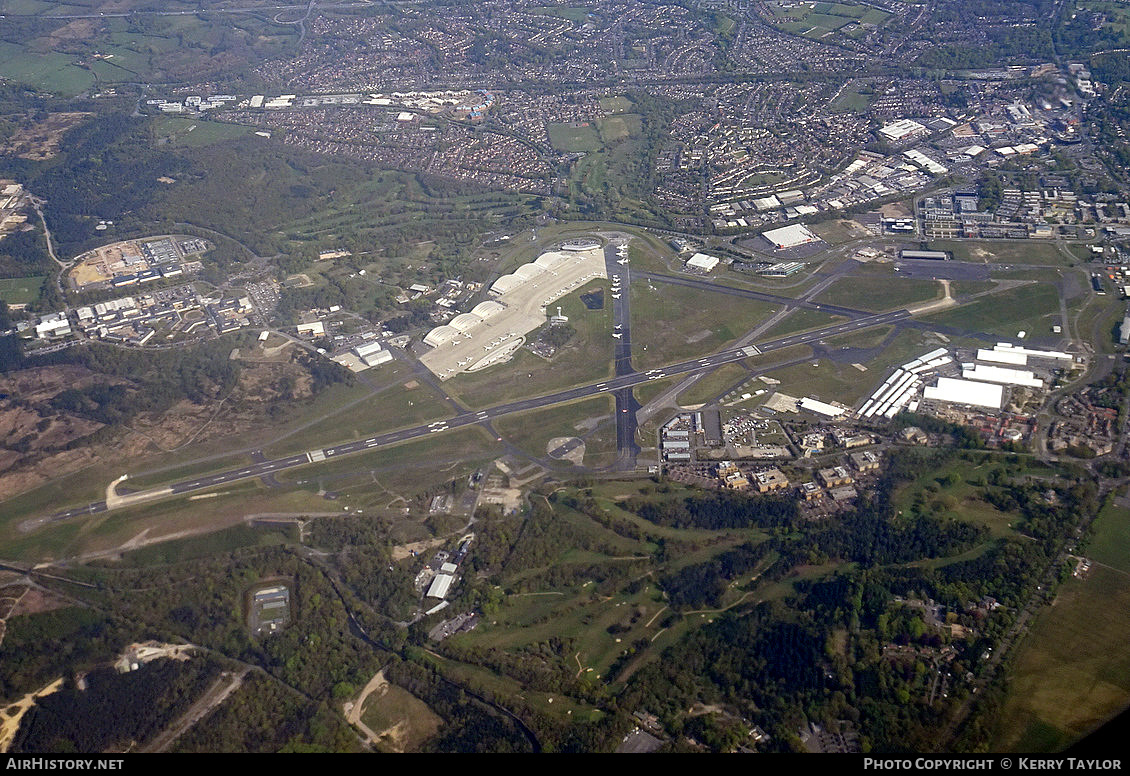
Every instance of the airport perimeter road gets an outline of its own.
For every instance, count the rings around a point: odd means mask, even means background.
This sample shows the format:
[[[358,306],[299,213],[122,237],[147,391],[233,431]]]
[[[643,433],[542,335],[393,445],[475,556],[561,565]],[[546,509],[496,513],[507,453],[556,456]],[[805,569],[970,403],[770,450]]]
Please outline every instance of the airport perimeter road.
[[[670,365],[642,373],[637,372],[535,398],[519,400],[479,411],[467,411],[452,418],[273,460],[250,464],[244,467],[184,481],[168,486],[121,497],[120,506],[143,503],[173,495],[180,495],[344,456],[488,421],[501,416],[555,405],[603,393],[616,393],[650,381],[670,376],[707,370],[762,354],[843,334],[902,321],[911,317],[906,309],[864,317],[743,347],[726,349],[707,356]],[[106,501],[101,501],[44,518],[28,520],[20,527],[29,530],[51,522],[107,511]],[[618,406],[617,416],[634,415],[634,411],[623,412]]]
[[[610,281],[609,299],[613,315],[613,334],[615,365],[615,376],[620,377],[633,374],[635,370],[631,363],[630,275],[626,247],[622,254],[618,242],[606,244],[604,249],[607,275]],[[615,392],[615,403],[617,442],[617,453],[616,468],[622,470],[634,470],[640,449],[636,441],[638,403],[631,388],[627,387]]]
[[[633,279],[644,279],[653,282],[682,286],[710,292],[768,302],[781,305],[787,308],[804,308],[855,319],[868,316],[868,312],[837,305],[815,302],[802,296],[797,298],[782,296],[765,292],[726,286],[708,280],[691,277],[683,277],[633,270],[630,274]]]

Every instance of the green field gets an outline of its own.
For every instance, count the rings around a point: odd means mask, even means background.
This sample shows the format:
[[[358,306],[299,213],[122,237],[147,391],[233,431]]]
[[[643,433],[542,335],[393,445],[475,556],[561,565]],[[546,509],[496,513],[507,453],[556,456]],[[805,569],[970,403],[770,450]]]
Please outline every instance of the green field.
[[[1098,562],[1130,575],[1130,509],[1111,505],[1106,508],[1100,513],[1095,533],[1086,550],[1087,556]]]
[[[199,119],[165,116],[159,116],[154,123],[154,133],[172,146],[198,147],[246,136],[255,132],[254,128],[241,125]]]
[[[957,459],[948,463],[944,468],[924,474],[913,481],[899,486],[893,497],[893,504],[897,510],[909,512],[917,505],[924,513],[937,515],[944,519],[958,519],[987,527],[993,539],[1018,535],[1013,525],[1017,518],[1016,513],[1002,512],[981,498],[984,489],[984,479],[995,466],[991,463],[977,464],[965,460]]]
[[[634,104],[627,96],[614,96],[610,97],[599,98],[599,103],[602,110],[609,114],[625,113],[631,110]]]
[[[634,388],[634,394],[637,400],[641,405],[645,405],[650,401],[681,380],[684,379],[685,375],[678,375],[680,376],[666,378],[659,380],[648,381],[639,385]]]
[[[818,296],[817,301],[873,312],[902,308],[914,303],[941,298],[942,292],[940,284],[934,281],[907,278],[885,269],[860,272],[859,276],[846,277],[837,281]]]
[[[786,8],[778,5],[770,6],[775,17],[773,21],[779,29],[795,34],[803,34],[811,38],[817,38],[838,30],[851,23],[881,25],[891,17],[890,13],[877,8],[853,4],[822,2],[801,2]],[[849,33],[854,37],[859,37],[860,31]]]
[[[583,6],[542,6],[525,9],[527,13],[562,18],[581,24],[585,21],[591,10],[590,8]]]
[[[861,379],[864,375],[849,364],[834,363],[824,358],[818,361],[804,363],[769,372],[768,376],[780,381],[776,389],[789,395],[800,397],[806,396],[824,401],[837,401],[851,406],[870,393],[873,388],[869,380]]]
[[[246,465],[251,462],[250,456],[245,454],[237,454],[213,458],[180,466],[174,466],[150,473],[131,476],[128,481],[118,488],[118,492],[123,494],[129,491],[138,490],[166,483],[182,480],[219,470],[230,469]]]
[[[292,530],[288,532],[280,527],[258,528],[243,524],[201,536],[169,541],[122,554],[122,562],[128,565],[141,566],[166,565],[249,547],[281,544],[293,541],[297,538]]]
[[[52,16],[95,14],[101,6],[43,3],[32,0],[7,0],[0,4],[0,14],[39,15],[33,27],[25,23],[15,29],[0,46],[0,77],[70,97],[92,87],[120,82],[180,82],[236,74],[236,78],[264,59],[291,51],[299,36],[295,26],[273,23],[264,15],[196,15],[189,11],[169,16],[146,16],[143,23],[134,18],[110,17],[103,19],[48,19],[42,12],[48,9]],[[105,11],[129,11],[136,3],[106,5]]]
[[[744,377],[748,378],[748,371],[736,364],[727,364],[699,379],[689,388],[678,395],[676,401],[683,406],[688,406],[705,403],[713,399],[728,389]]]
[[[833,112],[845,112],[862,113],[866,111],[874,95],[862,93],[855,88],[845,88],[829,105],[829,109]]]
[[[527,689],[515,679],[499,675],[479,666],[450,659],[429,652],[422,656],[424,660],[433,665],[443,674],[458,684],[466,686],[478,692],[503,697],[520,697],[531,706],[541,712],[553,716],[561,723],[575,720],[592,721],[599,719],[602,713],[597,709],[561,693],[550,693]]]
[[[189,534],[206,534],[242,523],[246,515],[269,512],[307,512],[330,511],[341,509],[307,491],[287,489],[269,489],[256,480],[245,480],[218,487],[196,498],[179,497],[157,503],[116,510],[85,518],[77,518],[27,534],[13,530],[5,531],[5,557],[39,561],[53,560],[96,552],[107,552],[135,539],[153,542],[184,539]],[[201,544],[190,542],[172,552],[171,558],[182,552],[189,553],[214,541],[213,549],[233,549],[241,540],[231,537],[201,540]],[[158,562],[159,554],[145,561]]]
[[[597,124],[601,141],[605,144],[611,143],[626,139],[633,135],[638,135],[641,129],[641,116],[634,114],[626,114],[600,119]]]
[[[550,141],[557,150],[565,152],[593,152],[602,147],[601,137],[598,131],[590,124],[582,122],[580,126],[562,123],[552,123],[548,125],[548,130]]]
[[[270,458],[279,457],[325,445],[418,425],[431,420],[453,417],[454,409],[429,384],[418,382],[412,389],[405,386],[417,381],[407,380],[398,383],[349,408],[347,412],[340,412],[330,416],[301,433],[289,437],[264,449],[264,453]]]
[[[1085,579],[1070,579],[1062,585],[1053,605],[1040,613],[1017,654],[1007,696],[1000,715],[990,751],[1048,752],[1059,751],[1125,708],[1130,699],[1130,653],[1125,649],[1130,633],[1130,509],[1108,507],[1097,518],[1093,546],[1095,564]]]
[[[32,277],[0,279],[0,299],[9,304],[26,304],[34,301],[38,298],[46,278],[45,276],[32,276]]]
[[[1004,264],[1064,266],[1077,262],[1077,258],[1065,256],[1054,243],[1035,240],[1000,240],[998,241],[937,241],[930,243],[930,250],[950,251],[955,260]]]
[[[762,339],[766,339],[782,337],[788,334],[829,326],[846,320],[846,318],[810,309],[794,309],[791,313],[770,329],[762,334]]]
[[[864,349],[878,347],[895,328],[892,326],[880,326],[875,328],[829,338],[823,342],[831,348],[859,348]]]
[[[649,628],[645,624],[665,607],[658,590],[653,586],[645,586],[639,593],[630,596],[619,593],[611,596],[597,595],[590,585],[576,590],[563,591],[564,595],[510,595],[494,620],[498,625],[482,625],[470,634],[455,637],[457,642],[499,649],[515,649],[552,638],[571,636],[576,639],[576,647],[569,664],[582,675],[591,674],[593,679],[604,678],[611,664],[630,643],[641,638],[649,638],[659,631],[658,620]],[[615,635],[607,630],[614,625],[627,628]]]
[[[75,65],[76,58],[66,54],[54,52],[36,53],[26,47],[7,42],[0,42],[0,76],[11,80],[68,97],[74,96],[95,83],[92,74]]]
[[[843,219],[826,221],[810,225],[810,231],[819,237],[830,245],[836,245],[868,236],[867,230],[853,221]]]
[[[366,698],[362,709],[361,720],[369,729],[381,736],[380,748],[395,752],[414,752],[443,725],[443,719],[434,713],[423,701],[397,685],[385,683]]]
[[[506,416],[496,421],[494,425],[503,438],[536,458],[545,458],[547,453],[547,442],[558,437],[583,437],[592,426],[577,428],[586,421],[610,417],[615,411],[614,401],[609,393],[555,407]],[[567,467],[569,463],[565,461],[560,464]]]
[[[1020,330],[1037,336],[1050,332],[1052,325],[1059,322],[1059,298],[1055,287],[1042,284],[1030,284],[980,298],[967,305],[937,314],[926,316],[923,320],[951,326],[970,332],[982,332],[1015,338]]]
[[[741,299],[696,289],[657,283],[652,287],[645,281],[636,281],[631,287],[633,362],[638,369],[647,369],[707,354],[724,346],[751,330],[780,308],[768,303]]]
[[[1077,317],[1073,326],[1077,337],[1088,339],[1092,343],[1096,351],[1102,353],[1113,353],[1122,349],[1119,343],[1119,331],[1115,328],[1120,326],[1126,311],[1125,305],[1116,296],[1093,296]]]

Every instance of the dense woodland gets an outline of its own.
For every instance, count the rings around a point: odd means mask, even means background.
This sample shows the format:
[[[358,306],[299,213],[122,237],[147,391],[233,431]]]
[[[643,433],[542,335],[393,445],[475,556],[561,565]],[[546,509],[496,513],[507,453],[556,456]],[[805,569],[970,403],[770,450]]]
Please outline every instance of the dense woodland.
[[[222,667],[216,662],[205,658],[181,662],[165,659],[154,661],[128,673],[120,674],[108,667],[100,667],[83,677],[84,688],[79,689],[72,677],[64,688],[40,700],[21,724],[19,734],[9,751],[16,753],[46,753],[124,751],[132,744],[146,741],[160,732],[179,715],[218,677]]]

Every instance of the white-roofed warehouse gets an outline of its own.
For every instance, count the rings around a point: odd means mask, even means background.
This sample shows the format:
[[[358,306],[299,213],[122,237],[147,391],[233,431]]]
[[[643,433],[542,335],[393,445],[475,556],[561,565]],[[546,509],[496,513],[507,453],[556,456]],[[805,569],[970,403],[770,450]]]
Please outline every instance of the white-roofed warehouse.
[[[686,263],[686,267],[705,272],[709,272],[715,268],[719,262],[719,258],[701,253],[695,253]]]
[[[1003,386],[994,384],[944,377],[940,377],[936,386],[926,386],[924,393],[924,399],[996,409],[1000,410],[1003,400]]]
[[[788,226],[763,232],[762,236],[777,248],[781,249],[793,247],[817,241],[819,238],[802,224],[794,224]]]
[[[454,578],[451,574],[436,574],[426,595],[428,597],[443,599],[446,595]]]

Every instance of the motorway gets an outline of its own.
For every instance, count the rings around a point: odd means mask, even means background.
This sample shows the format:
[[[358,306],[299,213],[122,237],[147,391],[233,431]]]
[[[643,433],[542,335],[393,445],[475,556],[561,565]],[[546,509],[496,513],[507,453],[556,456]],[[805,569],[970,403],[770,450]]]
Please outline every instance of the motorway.
[[[863,315],[852,320],[743,347],[725,349],[701,358],[684,361],[642,373],[633,372],[603,381],[541,396],[507,403],[479,411],[465,411],[451,418],[272,460],[252,463],[240,468],[179,482],[154,491],[165,491],[163,496],[186,494],[245,479],[256,478],[293,468],[366,451],[488,421],[509,414],[542,408],[604,393],[616,394],[626,389],[629,397],[634,386],[669,376],[704,371],[729,363],[838,335],[890,324],[910,318],[911,314],[906,309],[871,315]],[[26,521],[24,525],[35,527],[75,517],[108,511],[106,501],[98,501],[85,506],[57,513],[49,518]],[[617,416],[634,414],[621,412],[618,401]],[[127,506],[131,496],[123,496]],[[143,492],[132,496],[143,498]]]

